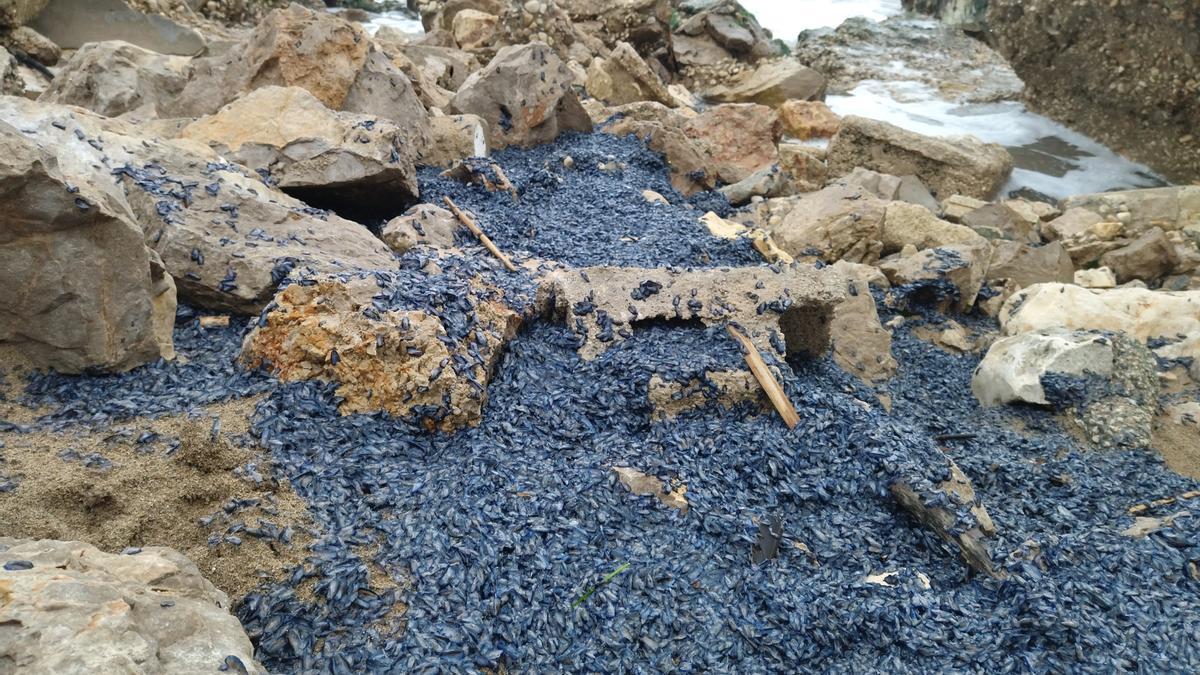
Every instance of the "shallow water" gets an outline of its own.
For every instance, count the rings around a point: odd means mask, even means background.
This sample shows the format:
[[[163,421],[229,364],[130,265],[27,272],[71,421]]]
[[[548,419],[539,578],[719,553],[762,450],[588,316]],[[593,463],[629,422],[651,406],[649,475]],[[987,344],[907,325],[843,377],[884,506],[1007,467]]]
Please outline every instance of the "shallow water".
[[[957,104],[946,100],[927,85],[911,81],[891,82],[865,81],[845,96],[828,96],[827,103],[840,115],[857,115],[886,121],[919,133],[938,136],[971,134],[985,141],[1003,144],[1013,154],[1016,167],[1002,195],[1025,187],[1057,199],[1077,194],[1099,192],[1111,189],[1160,186],[1165,183],[1145,166],[1125,159],[1095,140],[1041,115],[1032,112],[1016,100],[984,104]]]
[[[880,20],[902,12],[901,0],[741,0],[742,5],[756,16],[760,24],[770,30],[774,36],[790,44],[795,43],[797,35],[803,30],[823,28],[835,28],[848,18],[859,17]]]

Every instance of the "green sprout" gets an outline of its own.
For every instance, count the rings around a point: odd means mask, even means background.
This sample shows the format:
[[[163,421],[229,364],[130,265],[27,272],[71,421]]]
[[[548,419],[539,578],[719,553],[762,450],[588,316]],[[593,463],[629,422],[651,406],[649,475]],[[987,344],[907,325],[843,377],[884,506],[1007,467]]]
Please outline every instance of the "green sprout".
[[[602,579],[600,583],[590,589],[574,602],[571,608],[575,609],[589,598],[596,590],[610,582],[610,581],[629,567],[631,563],[624,563],[618,567]]]

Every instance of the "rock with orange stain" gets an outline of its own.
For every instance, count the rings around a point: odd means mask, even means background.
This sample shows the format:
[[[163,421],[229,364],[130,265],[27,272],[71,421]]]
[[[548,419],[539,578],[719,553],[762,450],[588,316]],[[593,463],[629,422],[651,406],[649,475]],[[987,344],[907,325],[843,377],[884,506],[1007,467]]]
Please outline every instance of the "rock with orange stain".
[[[385,412],[399,418],[418,417],[429,428],[450,431],[479,423],[487,396],[487,384],[506,343],[515,335],[522,316],[501,302],[484,298],[491,293],[481,285],[479,296],[471,297],[476,323],[462,340],[452,340],[438,315],[416,310],[380,311],[372,302],[379,289],[371,275],[360,278],[329,276],[311,285],[292,284],[276,295],[273,308],[244,341],[242,359],[251,366],[266,366],[283,381],[323,380],[337,383],[342,414]]]

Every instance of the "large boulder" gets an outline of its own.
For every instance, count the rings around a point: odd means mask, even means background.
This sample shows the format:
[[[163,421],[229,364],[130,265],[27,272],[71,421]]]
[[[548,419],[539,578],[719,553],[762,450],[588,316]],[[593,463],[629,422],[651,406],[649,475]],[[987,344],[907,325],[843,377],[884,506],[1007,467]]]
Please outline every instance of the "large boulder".
[[[189,58],[163,55],[123,41],[107,41],[86,44],[74,54],[38,100],[47,102],[79,106],[108,117],[128,115],[144,118],[154,118],[173,104],[186,86]]]
[[[1031,107],[1117,149],[1179,183],[1200,181],[1200,78],[1196,78],[1200,19],[1200,4],[1171,0],[991,0],[987,19],[995,44],[1026,84],[1025,97]]]
[[[676,38],[683,36],[714,43],[734,58],[751,62],[777,55],[783,50],[772,41],[771,35],[758,22],[737,0],[689,0],[678,3],[680,23],[675,30]]]
[[[652,101],[673,107],[677,105],[667,87],[630,44],[621,41],[608,57],[595,57],[588,70],[587,87],[588,94],[611,105],[621,105],[642,101]]]
[[[794,257],[816,256],[828,263],[843,260],[860,263],[872,263],[879,259],[882,249],[881,237],[888,205],[858,186],[832,185],[817,192],[801,196],[778,224],[768,223],[767,228],[778,246]]]
[[[840,262],[833,267],[847,276],[847,298],[835,306],[830,326],[833,360],[843,369],[869,384],[888,379],[895,373],[898,363],[891,352],[892,335],[881,324],[874,299],[870,292],[870,279],[879,274],[878,270],[869,266]],[[883,279],[881,284],[886,285],[887,281]]]
[[[744,74],[732,83],[702,90],[705,96],[713,101],[736,103],[756,103],[775,108],[790,100],[819,100],[824,98],[826,85],[825,78],[818,72],[801,64],[793,59],[786,58],[766,62]]]
[[[1100,448],[1137,448],[1149,446],[1157,407],[1158,382],[1155,359],[1145,346],[1120,333],[1080,330],[1048,329],[1003,338],[993,343],[972,376],[972,391],[983,405],[1022,403],[1052,406],[1065,411],[1082,427],[1084,437]]]
[[[157,13],[144,13],[132,8],[123,0],[50,0],[39,14],[29,22],[30,26],[63,49],[78,49],[90,42],[117,40],[128,42],[159,53],[194,57],[207,47],[206,39],[196,30]]]
[[[995,144],[986,144],[971,136],[940,138],[925,136],[888,123],[856,116],[846,116],[829,146],[827,163],[833,176],[848,173],[858,166],[897,176],[916,175],[941,199],[957,193],[985,200],[998,191],[1012,170],[1014,160],[1004,148]]]
[[[723,182],[731,184],[742,181],[758,171],[779,162],[777,146],[782,132],[777,114],[768,107],[756,104],[723,104],[711,108],[687,120],[682,131],[702,148],[711,171]]]
[[[282,278],[294,267],[310,267],[315,270],[380,269],[393,267],[392,253],[363,226],[315,209],[267,185],[260,176],[240,166],[227,163],[206,147],[191,141],[168,142],[140,134],[137,127],[121,121],[103,118],[82,109],[34,102],[14,97],[0,98],[0,116],[21,130],[23,137],[56,158],[64,174],[87,177],[125,207],[142,230],[146,243],[160,255],[166,270],[176,281],[181,297],[193,305],[224,311],[256,313],[269,301]]]
[[[564,63],[546,43],[536,42],[524,45],[506,47],[500,50],[488,65],[472,74],[462,85],[450,103],[453,113],[474,114],[487,121],[489,128],[488,137],[493,149],[500,149],[512,145],[527,147],[549,142],[565,131],[591,131],[592,122],[571,89],[572,76]]]
[[[375,46],[361,27],[329,14],[292,5],[286,9],[273,11],[241,42],[218,55],[197,59],[193,64],[189,83],[169,112],[175,117],[197,117],[215,113],[222,107],[242,95],[263,86],[294,86],[306,89],[331,110],[359,113],[392,121],[407,132],[411,146],[420,150],[428,143],[427,115],[408,78]]]
[[[41,147],[10,125],[0,122],[0,196],[6,206],[0,216],[0,282],[7,290],[0,299],[0,341],[15,343],[35,365],[72,373],[92,370],[121,371],[173,354],[172,336],[175,308],[175,287],[157,255],[146,246],[143,233],[129,209],[109,192],[110,176],[98,176],[59,161],[53,151]]]
[[[1124,333],[1144,343],[1150,343],[1155,353],[1164,358],[1200,358],[1200,291],[1172,292],[1153,291],[1142,288],[1089,289],[1069,284],[1044,283],[1024,289],[1010,298],[998,316],[1004,335],[1014,335],[1052,328],[1097,330]]]
[[[997,202],[988,204],[962,215],[960,222],[991,240],[1009,240],[1035,244],[1041,242],[1040,229],[1040,218],[1031,213],[1020,213],[1017,208],[1023,202]]]
[[[272,183],[305,202],[344,213],[360,214],[367,218],[394,215],[405,201],[413,202],[419,193],[414,166],[415,152],[406,142],[405,133],[392,123],[357,114],[331,111],[304,88],[267,86],[253,91],[216,112],[183,128],[180,137],[206,143],[225,157],[254,170],[269,173]]]
[[[4,589],[0,609],[0,662],[18,672],[75,674],[112,673],[204,673],[222,670],[252,674],[265,673],[253,659],[254,648],[237,619],[230,612],[230,599],[202,576],[197,566],[172,548],[146,547],[124,554],[105,553],[87,543],[46,540],[22,540],[5,537],[0,538],[0,588]]]

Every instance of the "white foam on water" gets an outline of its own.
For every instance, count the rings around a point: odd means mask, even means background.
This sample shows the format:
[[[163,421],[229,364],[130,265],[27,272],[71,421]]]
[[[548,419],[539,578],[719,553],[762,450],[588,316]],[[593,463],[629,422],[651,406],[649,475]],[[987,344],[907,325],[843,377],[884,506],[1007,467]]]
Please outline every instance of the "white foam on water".
[[[425,31],[419,18],[415,19],[405,13],[392,11],[372,15],[372,20],[362,25],[369,35],[374,36],[382,26],[386,26],[398,29],[403,32],[418,35],[423,35]],[[330,8],[326,11],[333,13],[338,13],[345,10],[341,8]]]
[[[874,20],[880,20],[902,12],[901,0],[741,0],[741,4],[756,17],[760,24],[771,31],[773,35],[789,44],[794,44],[799,33],[803,30],[825,28],[835,28],[848,18],[863,17]]]
[[[840,115],[856,115],[885,121],[918,133],[935,136],[947,136],[967,134],[1012,148],[1031,145],[1043,139],[1058,139],[1074,147],[1065,152],[1048,151],[1050,157],[1075,166],[1060,177],[1021,168],[1016,169],[1001,194],[1025,186],[1054,198],[1121,188],[1150,187],[1163,184],[1148,167],[1125,159],[1093,139],[1025,108],[1022,104],[1012,101],[987,104],[954,104],[940,97],[936,91],[923,83],[911,81],[890,82],[864,81],[847,95],[828,97],[827,104]]]
[[[375,17],[364,27],[370,35],[374,35],[381,27],[386,26],[394,28],[406,33],[421,35],[425,33],[424,27],[419,19],[414,19],[404,14],[396,12],[389,12]]]

